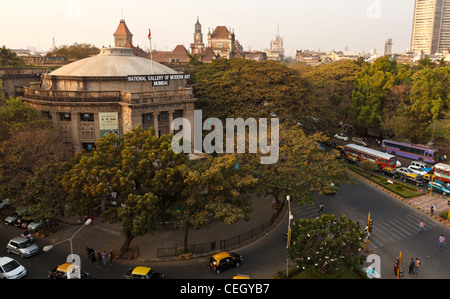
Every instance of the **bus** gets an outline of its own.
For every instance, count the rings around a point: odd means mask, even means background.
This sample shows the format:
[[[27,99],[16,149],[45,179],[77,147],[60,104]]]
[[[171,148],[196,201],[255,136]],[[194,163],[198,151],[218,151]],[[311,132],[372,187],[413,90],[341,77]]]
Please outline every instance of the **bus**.
[[[382,151],[390,154],[424,162],[431,163],[438,163],[439,161],[440,154],[438,150],[429,147],[424,145],[417,145],[400,142],[389,140],[383,140],[381,149]]]
[[[347,157],[351,157],[355,158],[359,161],[365,160],[369,160],[374,162],[383,170],[386,168],[396,169],[397,165],[397,157],[393,155],[372,149],[354,144],[348,144],[342,147]]]
[[[442,163],[434,164],[433,173],[436,180],[436,178],[447,183],[448,185],[450,182],[450,165]]]

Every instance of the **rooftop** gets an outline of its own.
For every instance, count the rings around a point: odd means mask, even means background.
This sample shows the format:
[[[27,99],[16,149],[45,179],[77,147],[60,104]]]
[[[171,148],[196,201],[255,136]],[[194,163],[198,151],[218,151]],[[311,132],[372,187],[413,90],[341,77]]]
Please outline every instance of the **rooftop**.
[[[126,48],[102,48],[99,55],[73,62],[50,73],[50,76],[92,77],[124,77],[134,75],[169,74],[178,74],[178,72],[157,62],[144,58],[133,55],[132,49]]]

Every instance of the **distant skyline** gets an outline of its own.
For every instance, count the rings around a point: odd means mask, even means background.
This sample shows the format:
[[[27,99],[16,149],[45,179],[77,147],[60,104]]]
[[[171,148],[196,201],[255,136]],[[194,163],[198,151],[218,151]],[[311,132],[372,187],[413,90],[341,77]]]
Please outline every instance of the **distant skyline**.
[[[263,50],[270,47],[270,41],[276,36],[278,25],[280,34],[284,39],[284,46],[287,56],[295,56],[296,50],[345,50],[369,53],[372,49],[376,49],[378,54],[383,54],[385,40],[393,38],[393,52],[403,52],[410,46],[413,20],[414,0],[318,0],[314,1],[302,0],[279,0],[275,1],[263,0],[231,0],[227,1],[209,0],[171,0],[165,1],[117,0],[39,0],[26,0],[3,3],[0,12],[0,45],[15,49],[32,47],[46,52],[52,48],[54,37],[56,46],[88,43],[100,47],[114,46],[113,34],[122,17],[133,34],[133,45],[149,50],[148,29],[152,30],[152,48],[163,51],[170,51],[180,43],[188,49],[193,40],[194,24],[199,16],[206,45],[208,28],[212,31],[217,25],[233,28],[237,39],[245,50]]]

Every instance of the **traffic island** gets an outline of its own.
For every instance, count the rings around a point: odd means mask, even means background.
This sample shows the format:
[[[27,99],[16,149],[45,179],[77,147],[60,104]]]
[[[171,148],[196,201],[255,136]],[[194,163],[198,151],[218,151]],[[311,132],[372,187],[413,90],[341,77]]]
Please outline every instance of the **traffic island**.
[[[352,165],[347,165],[350,172],[356,176],[389,193],[395,197],[401,199],[406,199],[415,197],[420,196],[426,194],[425,192],[412,186],[382,176],[374,173],[370,173]]]
[[[434,193],[431,194],[399,182],[374,174],[369,174],[362,170],[352,165],[347,165],[349,172],[355,176],[365,181],[390,194],[394,197],[406,203],[420,211],[441,222],[450,227],[450,223],[444,216],[449,211],[450,207],[448,204],[448,199],[441,195]],[[436,211],[431,212],[431,208],[432,204],[436,207]]]

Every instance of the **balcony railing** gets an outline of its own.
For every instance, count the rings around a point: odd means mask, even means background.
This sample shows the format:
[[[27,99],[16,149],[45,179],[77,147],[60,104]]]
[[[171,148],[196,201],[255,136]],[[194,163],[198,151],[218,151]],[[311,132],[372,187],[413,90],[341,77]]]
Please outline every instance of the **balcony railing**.
[[[19,93],[23,95],[24,98],[28,99],[51,102],[64,102],[87,103],[110,102],[122,102],[130,104],[143,104],[165,102],[193,100],[193,95],[192,88],[187,88],[176,90],[161,91],[141,92],[134,93],[123,91],[60,91],[50,90],[34,89],[26,87],[21,87]]]

